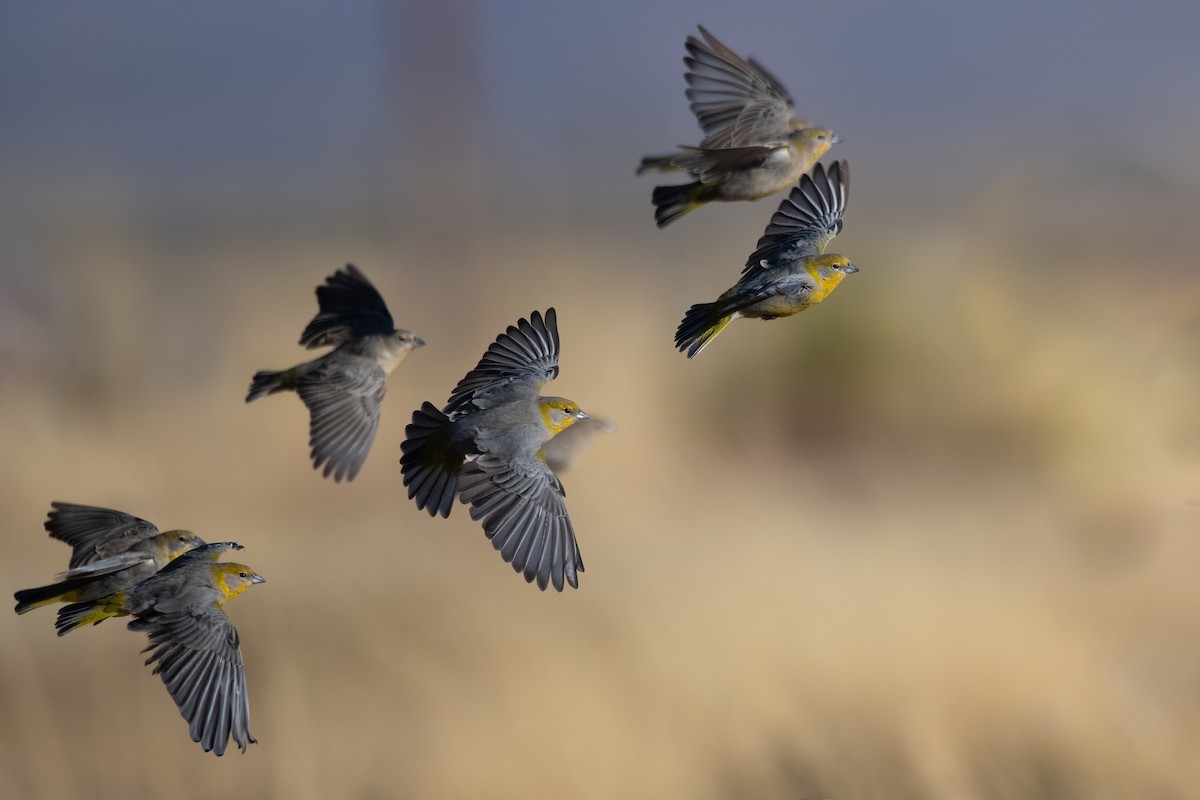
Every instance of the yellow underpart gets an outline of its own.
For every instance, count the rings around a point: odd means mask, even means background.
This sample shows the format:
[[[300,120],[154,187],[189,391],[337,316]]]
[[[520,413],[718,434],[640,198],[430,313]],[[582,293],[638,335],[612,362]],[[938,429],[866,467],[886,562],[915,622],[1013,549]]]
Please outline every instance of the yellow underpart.
[[[821,267],[829,267],[835,264],[844,265],[848,261],[842,256],[833,255],[815,257],[808,259],[805,266],[805,270],[814,281],[814,288],[812,292],[806,299],[804,308],[821,302],[832,293],[845,277],[845,273],[840,271],[834,272],[825,276],[821,276]]]
[[[78,626],[94,624],[112,617],[126,615],[128,611],[127,595],[123,592],[117,592],[96,602],[96,606],[79,618]]]
[[[707,329],[697,337],[696,342],[702,346],[705,346],[728,326],[735,318],[735,314],[730,314],[721,318],[712,326]]]

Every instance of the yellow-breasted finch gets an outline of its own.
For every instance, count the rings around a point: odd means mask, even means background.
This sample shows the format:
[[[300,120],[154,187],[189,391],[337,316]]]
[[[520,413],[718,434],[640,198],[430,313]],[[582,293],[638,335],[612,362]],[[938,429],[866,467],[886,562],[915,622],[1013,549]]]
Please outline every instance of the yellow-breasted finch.
[[[171,560],[204,543],[203,539],[188,530],[173,530],[162,532],[151,522],[114,509],[54,501],[44,526],[50,536],[72,546],[72,553],[68,570],[59,574],[56,582],[49,585],[15,592],[16,613],[22,614],[34,608],[58,602],[75,603],[96,599],[131,587],[166,566]]]
[[[325,284],[316,289],[319,311],[303,332],[299,343],[310,349],[334,345],[332,352],[284,371],[259,371],[254,376],[245,402],[273,393],[295,390],[310,412],[310,446],[314,469],[323,468],[323,477],[353,480],[368,455],[379,424],[381,403],[386,391],[387,377],[412,349],[423,346],[423,339],[406,330],[396,328],[381,295],[355,266],[350,265],[328,277]]]
[[[824,300],[847,275],[859,269],[844,256],[824,253],[826,246],[841,229],[849,184],[848,164],[837,160],[827,170],[819,163],[810,175],[805,175],[780,205],[747,262],[740,279],[715,302],[693,305],[677,328],[675,345],[692,359],[733,320],[744,317],[770,320],[796,314]]]
[[[231,737],[242,752],[256,740],[249,730],[249,703],[239,635],[225,611],[225,604],[264,579],[247,565],[217,560],[225,550],[243,548],[233,541],[205,545],[189,551],[131,589],[85,603],[70,605],[60,609],[57,624],[60,636],[81,625],[96,624],[110,617],[133,615],[128,629],[149,635],[147,666],[152,664],[188,724],[192,740],[200,743],[203,749],[222,756]]]
[[[427,401],[414,413],[402,446],[402,474],[409,498],[432,516],[449,517],[456,492],[463,503],[469,503],[471,519],[481,521],[485,533],[505,561],[544,591],[550,583],[561,592],[565,583],[575,587],[584,568],[564,500],[565,490],[546,462],[541,448],[559,432],[588,417],[573,400],[539,394],[543,386],[558,375],[560,346],[555,309],[549,308],[544,317],[536,311],[498,336],[473,370],[458,383],[442,411]]]
[[[688,84],[687,97],[705,136],[697,147],[680,146],[678,154],[644,157],[637,172],[683,170],[698,180],[688,184],[655,187],[652,195],[657,225],[662,228],[707,202],[757,200],[791,186],[840,140],[831,130],[793,118],[795,104],[785,87],[754,59],[742,59],[700,25],[699,30],[705,41],[688,36],[685,78]]]

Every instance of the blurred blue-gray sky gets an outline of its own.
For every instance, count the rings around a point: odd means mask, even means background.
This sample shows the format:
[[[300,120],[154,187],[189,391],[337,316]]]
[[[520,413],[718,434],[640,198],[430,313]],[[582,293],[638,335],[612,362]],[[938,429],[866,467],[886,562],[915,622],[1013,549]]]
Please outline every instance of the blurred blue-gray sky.
[[[406,125],[445,134],[422,140],[421,164],[451,163],[463,141],[477,149],[480,189],[501,195],[592,180],[624,180],[638,153],[692,140],[696,132],[682,95],[682,39],[701,21],[740,52],[753,54],[785,79],[803,114],[841,130],[847,149],[877,160],[890,173],[947,161],[959,177],[1060,148],[1129,155],[1196,175],[1196,168],[1184,160],[1200,129],[1193,84],[1200,67],[1195,40],[1200,10],[1190,3],[1056,3],[964,4],[952,2],[742,3],[502,3],[270,2],[246,4],[223,1],[203,4],[111,3],[7,4],[0,27],[0,180],[9,206],[32,187],[75,187],[92,180],[125,182],[150,204],[216,191],[288,186],[320,206],[334,190],[362,196]]]

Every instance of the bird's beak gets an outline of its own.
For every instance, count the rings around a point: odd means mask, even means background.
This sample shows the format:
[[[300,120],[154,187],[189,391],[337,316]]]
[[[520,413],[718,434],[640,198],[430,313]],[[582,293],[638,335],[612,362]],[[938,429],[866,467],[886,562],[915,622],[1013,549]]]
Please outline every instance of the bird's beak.
[[[260,584],[265,583],[265,579],[260,575],[256,573],[252,575],[250,580],[252,584]]]
[[[581,409],[577,414],[576,417],[577,420],[584,420],[589,419],[589,415]]]
[[[426,343],[421,337],[415,336],[413,340],[413,347],[415,348],[424,346]]]
[[[851,263],[847,263],[844,268],[844,272],[847,274],[855,273],[860,271],[858,267]]]
[[[840,143],[843,141],[840,136],[834,134],[831,139],[831,145],[835,145]]]

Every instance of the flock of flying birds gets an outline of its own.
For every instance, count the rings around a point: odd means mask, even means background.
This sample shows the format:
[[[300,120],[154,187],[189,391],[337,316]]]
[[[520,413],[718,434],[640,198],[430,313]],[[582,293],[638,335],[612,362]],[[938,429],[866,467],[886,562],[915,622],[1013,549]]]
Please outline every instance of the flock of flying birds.
[[[793,315],[824,300],[855,267],[847,258],[824,251],[841,226],[850,178],[846,162],[816,163],[838,139],[831,131],[793,118],[794,104],[784,86],[753,59],[742,59],[703,28],[686,40],[687,98],[705,136],[697,146],[643,159],[637,172],[685,172],[691,182],[654,188],[655,219],[661,229],[707,202],[757,200],[790,187],[734,285],[713,302],[692,305],[676,330],[675,345],[692,359],[735,318],[773,319]],[[558,374],[560,346],[555,309],[521,319],[498,336],[440,409],[427,401],[414,413],[401,446],[402,480],[418,509],[448,518],[457,495],[506,562],[541,589],[575,587],[584,568],[555,467],[566,459],[563,434],[590,417],[573,401],[540,393]],[[16,613],[63,601],[56,625],[59,635],[116,616],[133,616],[128,628],[149,634],[148,657],[203,750],[223,754],[231,737],[243,753],[251,742],[247,689],[238,635],[223,605],[263,578],[246,565],[218,560],[225,551],[242,547],[234,542],[208,544],[188,530],[161,531],[148,521],[111,509],[55,502],[44,525],[50,536],[73,547],[68,569],[51,585],[16,592]],[[353,480],[375,440],[388,375],[423,339],[395,326],[384,300],[360,271],[350,264],[316,289],[319,311],[300,336],[306,348],[333,347],[327,353],[286,370],[255,373],[245,401],[284,391],[295,391],[309,411],[311,459],[326,478]]]

